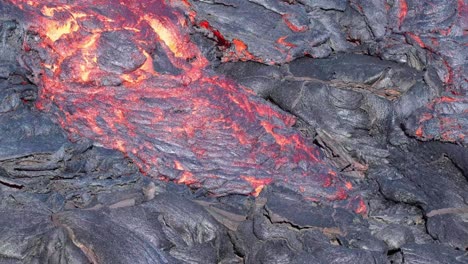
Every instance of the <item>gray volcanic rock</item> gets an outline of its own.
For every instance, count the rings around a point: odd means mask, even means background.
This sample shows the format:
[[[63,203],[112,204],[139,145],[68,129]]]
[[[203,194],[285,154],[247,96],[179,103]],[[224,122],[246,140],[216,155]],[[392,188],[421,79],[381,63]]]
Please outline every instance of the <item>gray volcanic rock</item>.
[[[404,259],[404,263],[419,264],[464,264],[468,263],[468,258],[465,252],[453,249],[449,247],[432,244],[411,244],[402,248],[402,252]]]
[[[387,227],[380,231],[376,234],[376,237],[384,241],[388,245],[388,249],[391,250],[395,250],[400,248],[404,245],[408,243],[414,242],[414,238],[412,234],[410,229],[404,227],[398,226],[387,226]]]
[[[398,112],[400,119],[415,115],[406,125],[408,134],[423,140],[436,140],[466,144],[467,137],[466,102],[465,98],[468,90],[468,83],[464,76],[468,69],[468,38],[466,34],[468,10],[464,1],[451,0],[447,1],[434,0],[428,1],[406,0],[392,1],[370,0],[340,1],[286,1],[272,2],[251,0],[242,2],[230,1],[192,1],[192,10],[196,12],[196,22],[205,21],[211,25],[210,30],[201,30],[211,37],[214,31],[226,38],[220,48],[223,61],[255,61],[267,64],[283,64],[305,55],[315,58],[327,58],[335,52],[366,54],[407,65],[418,70],[435,71],[442,85],[429,89],[421,83],[414,86],[410,92],[406,93],[406,87],[398,104]],[[445,101],[434,99],[442,93],[458,102],[450,106],[454,111],[449,112],[439,109],[448,107]],[[226,42],[242,41],[247,51],[237,52],[235,47],[226,47]],[[378,71],[379,67],[368,67],[363,72]],[[260,23],[256,20],[259,16],[267,18]],[[460,127],[459,132],[454,133],[452,127]],[[361,73],[358,67],[354,70],[358,77]],[[416,113],[415,110],[422,107],[426,108]],[[422,94],[414,99],[413,93]],[[435,117],[428,118],[429,114]],[[339,68],[339,64],[333,66]]]
[[[343,178],[347,199],[327,203],[286,187],[289,183],[265,186],[257,198],[238,195],[215,197],[203,187],[196,189],[144,177],[130,159],[118,151],[103,148],[90,141],[70,142],[46,114],[37,111],[34,106],[38,90],[29,80],[37,81],[39,76],[31,76],[13,62],[24,41],[23,29],[11,20],[0,23],[0,154],[0,263],[311,263],[372,263],[467,264],[468,230],[468,170],[466,142],[466,57],[466,4],[461,1],[420,1],[336,0],[246,1],[191,1],[197,38],[203,33],[218,41],[219,51],[211,51],[213,43],[206,39],[197,41],[197,45],[205,45],[218,73],[224,74],[298,118],[297,128],[324,150]],[[142,64],[145,58],[127,38],[130,31],[103,32],[100,66],[111,72],[128,72]],[[181,74],[164,53],[157,49],[152,53],[154,69],[163,74]],[[17,11],[1,3],[2,19]],[[120,86],[122,81],[106,75],[106,85]],[[257,162],[273,167],[272,159],[261,158]],[[213,34],[216,29],[227,39],[224,44]],[[296,182],[302,188],[309,188],[305,180]],[[221,63],[225,61],[252,60],[248,62]],[[298,169],[314,169],[300,163]],[[26,58],[20,58],[21,64],[30,65]],[[200,26],[205,19],[212,28]],[[236,51],[244,43],[247,50]],[[462,143],[458,145],[431,141]]]
[[[100,68],[109,72],[119,74],[132,72],[141,66],[146,60],[146,58],[138,48],[137,44],[132,42],[131,38],[132,32],[124,30],[116,31],[104,32],[99,39],[98,59],[97,60]]]
[[[242,54],[230,56],[230,52],[235,52],[235,48],[225,51],[226,59],[241,60],[256,58],[263,63],[272,64],[288,61],[307,53],[319,56],[328,56],[332,50],[326,49],[322,51],[318,48],[329,39],[329,34],[321,23],[310,19],[305,11],[301,6],[288,4],[281,1],[272,1],[252,0],[240,2],[229,0],[221,1],[193,1],[193,8],[197,14],[197,22],[208,21],[213,28],[221,32],[225,39],[229,41],[239,40],[244,43],[253,57]],[[259,17],[261,17],[261,23],[259,23]]]
[[[0,115],[0,132],[2,136],[0,139],[0,145],[2,145],[2,149],[0,151],[0,160],[5,160],[37,154],[44,153],[52,153],[58,151],[60,148],[67,140],[62,130],[48,118],[40,114],[36,111],[23,108],[20,110]]]
[[[468,207],[459,207],[457,208],[453,208],[441,209],[433,211],[428,213],[427,227],[429,234],[442,243],[450,246],[455,248],[464,249],[468,248]]]

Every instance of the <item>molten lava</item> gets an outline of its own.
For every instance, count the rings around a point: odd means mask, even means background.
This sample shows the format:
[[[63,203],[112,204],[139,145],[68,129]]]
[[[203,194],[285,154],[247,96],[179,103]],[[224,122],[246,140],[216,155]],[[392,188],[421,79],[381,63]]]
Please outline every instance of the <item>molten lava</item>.
[[[436,139],[448,142],[464,142],[467,129],[466,125],[464,125],[463,120],[452,117],[449,115],[453,110],[455,108],[465,109],[462,115],[462,118],[466,118],[468,111],[468,98],[460,98],[444,96],[432,101],[427,109],[422,109],[418,120],[416,120],[416,124],[412,129],[412,134],[423,140],[431,140]],[[438,135],[437,131],[441,131],[440,136]]]
[[[204,187],[217,196],[229,193],[258,194],[265,185],[274,182],[302,192],[309,197],[344,200],[347,196],[344,190],[350,188],[323,162],[320,152],[310,145],[292,127],[294,118],[282,112],[245,89],[208,71],[208,62],[188,34],[190,19],[186,19],[181,10],[187,6],[186,1],[160,1],[156,0],[134,1],[100,0],[64,1],[10,0],[26,13],[33,23],[29,30],[39,35],[38,39],[26,43],[24,61],[36,75],[41,88],[38,109],[51,113],[73,139],[76,135],[90,139],[105,147],[122,151],[138,165],[142,172],[152,177],[184,183],[197,188]],[[232,42],[238,51],[249,57],[244,42]]]
[[[399,0],[399,7],[400,5],[399,11],[398,18],[399,24],[400,28],[403,23],[406,17],[408,10],[408,5],[406,1],[407,0]]]

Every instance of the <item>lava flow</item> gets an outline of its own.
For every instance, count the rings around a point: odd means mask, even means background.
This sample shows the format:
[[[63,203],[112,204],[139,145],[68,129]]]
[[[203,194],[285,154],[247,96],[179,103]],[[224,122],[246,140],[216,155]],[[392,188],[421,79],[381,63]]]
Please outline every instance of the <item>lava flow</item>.
[[[29,30],[38,36],[26,42],[23,61],[37,77],[41,89],[37,107],[43,111],[50,112],[73,139],[76,135],[90,139],[105,147],[121,150],[138,165],[142,172],[152,177],[184,183],[197,188],[203,187],[215,195],[236,193],[257,195],[265,185],[274,182],[302,192],[307,196],[328,200],[346,200],[346,185],[322,159],[320,152],[309,144],[292,127],[294,118],[255,96],[247,90],[208,71],[208,62],[195,44],[191,42],[188,30],[190,21],[180,11],[189,4],[184,1],[160,1],[156,0],[134,1],[100,0],[66,1],[32,1],[10,0],[30,18]]]

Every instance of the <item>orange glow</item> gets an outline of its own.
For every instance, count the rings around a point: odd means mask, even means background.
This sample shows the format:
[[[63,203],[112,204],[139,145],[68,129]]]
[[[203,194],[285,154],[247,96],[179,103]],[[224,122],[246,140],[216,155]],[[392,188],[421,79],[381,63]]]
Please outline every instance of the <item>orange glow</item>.
[[[335,195],[332,199],[333,200],[344,200],[348,198],[348,195],[345,190],[340,188],[341,189],[338,189]]]
[[[417,137],[421,137],[421,139],[424,135],[422,127],[420,125],[420,128],[419,126],[415,132],[415,134]]]
[[[422,40],[419,36],[409,32],[407,33],[415,42],[416,40],[416,42],[421,48],[425,48],[426,46]]]
[[[226,55],[223,59],[223,61],[233,60],[234,61],[239,60],[243,61],[250,60],[258,60],[254,55],[249,52],[248,47],[242,40],[237,39],[233,39],[232,41],[233,47],[228,55]]]
[[[456,99],[452,97],[445,96],[438,98],[439,103],[440,102],[443,102],[448,103],[457,102],[457,99]]]
[[[256,197],[257,197],[263,189],[265,185],[267,185],[271,183],[272,181],[273,180],[269,178],[263,179],[258,179],[254,177],[250,176],[241,176],[241,178],[245,180],[251,184],[254,189],[253,193],[251,194]]]
[[[182,165],[179,161],[175,160],[174,159],[175,167],[177,170],[184,170],[183,166]]]
[[[419,122],[421,123],[429,120],[433,118],[433,115],[428,113],[424,113],[421,117],[420,121]]]
[[[169,48],[177,57],[183,57],[184,55],[183,50],[182,52],[179,44],[178,46],[178,36],[174,35],[173,33],[168,26],[169,23],[164,21],[160,21],[159,19],[151,17],[151,16],[147,14],[144,16],[144,20],[148,21],[151,26],[155,32],[159,35],[160,38]]]
[[[237,181],[240,194],[259,195],[263,188],[274,181],[286,182],[308,197],[345,199],[352,185],[339,180],[337,174],[323,160],[322,153],[291,127],[296,123],[294,117],[273,107],[268,103],[258,98],[250,91],[223,77],[214,75],[204,55],[190,38],[189,23],[196,23],[188,1],[167,1],[153,0],[131,1],[107,0],[59,1],[39,1],[9,0],[24,10],[35,26],[32,30],[37,33],[41,41],[25,43],[25,55],[30,51],[40,51],[43,55],[42,67],[33,68],[35,75],[40,77],[40,96],[36,105],[40,110],[52,113],[57,122],[71,135],[90,139],[104,147],[118,150],[127,154],[145,175],[158,179],[169,180],[193,186],[208,182],[218,184],[217,188],[230,191],[229,181]],[[239,39],[227,40],[205,20],[196,25],[203,30],[210,30],[224,50],[234,58],[241,60],[259,60],[249,50],[248,45]],[[292,17],[284,14],[283,21],[292,31],[304,31],[307,27],[294,25]],[[276,41],[286,49],[294,47],[284,36]],[[312,194],[308,185],[325,188],[321,194]]]
[[[116,143],[114,147],[120,151],[125,152],[125,150],[126,150],[124,146],[124,142],[123,142],[119,140],[117,141],[116,142]]]
[[[268,122],[264,121],[260,122],[265,129],[265,130],[274,137],[276,141],[280,146],[284,146],[286,144],[290,143],[289,139],[279,134],[276,134],[274,131],[274,125]]]
[[[353,189],[353,186],[351,182],[346,182],[345,185],[346,189],[351,190]]]
[[[60,38],[64,35],[69,34],[78,30],[79,28],[75,21],[71,19],[63,22],[56,23],[52,23],[48,24],[46,30],[45,34],[48,38],[54,42]]]
[[[399,0],[400,6],[399,15],[398,13],[399,22],[399,26],[401,26],[407,15],[408,10],[408,6],[406,0]]]
[[[284,36],[279,38],[278,37],[277,43],[287,47],[292,48],[296,47],[298,46],[294,44],[286,41],[286,38],[289,36]]]
[[[240,40],[238,39],[233,39],[233,43],[235,46],[235,48],[238,53],[242,53],[247,51],[248,49],[246,44]]]
[[[56,8],[55,8],[44,6],[41,10],[42,14],[46,16],[52,17],[54,15]]]
[[[182,173],[182,177],[176,182],[179,183],[189,185],[196,183],[197,181],[198,180],[194,179],[193,174],[187,171],[185,171]]]
[[[421,124],[427,121],[432,119],[433,117],[434,116],[428,113],[423,113],[425,114],[421,115],[419,122],[419,124]],[[415,134],[418,137],[423,138],[425,137],[422,124],[416,129]]]
[[[357,208],[355,210],[356,213],[359,214],[363,215],[367,215],[367,206],[364,201],[365,200],[359,199],[359,203]]]
[[[219,31],[215,29],[210,25],[208,21],[204,20],[200,22],[199,21],[199,26],[211,32],[214,36],[219,45],[223,48],[229,48],[231,45],[232,44],[228,41],[226,39]]]
[[[331,178],[329,177],[327,177],[324,182],[322,186],[326,188],[332,186],[333,183]]]
[[[283,15],[282,16],[283,21],[288,27],[288,28],[294,32],[304,32],[309,29],[308,28],[307,26],[298,26],[296,25],[292,22],[289,14],[285,14]]]

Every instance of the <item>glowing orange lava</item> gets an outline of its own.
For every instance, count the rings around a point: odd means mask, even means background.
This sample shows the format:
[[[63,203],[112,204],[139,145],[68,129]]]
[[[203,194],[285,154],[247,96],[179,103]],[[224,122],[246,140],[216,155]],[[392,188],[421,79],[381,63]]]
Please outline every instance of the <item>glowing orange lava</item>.
[[[307,30],[308,28],[308,27],[304,25],[299,25],[301,26],[296,25],[291,19],[291,15],[287,14],[281,15],[284,22],[288,27],[290,29],[295,32],[303,32]]]
[[[190,38],[189,26],[194,14],[185,15],[181,8],[189,6],[189,2],[148,0],[140,1],[96,0],[70,1],[40,1],[10,0],[23,10],[34,26],[29,29],[39,34],[40,41],[25,43],[25,58],[30,57],[31,66],[41,88],[37,108],[52,114],[73,140],[77,136],[93,140],[96,144],[122,151],[137,164],[142,172],[157,179],[166,179],[196,187],[204,187],[214,194],[238,193],[258,195],[265,185],[275,182],[302,192],[307,196],[344,200],[352,186],[340,180],[336,173],[324,162],[320,152],[309,144],[302,136],[291,127],[294,123],[293,117],[273,107],[247,90],[222,77],[214,75],[208,68],[208,61]],[[252,56],[242,41],[234,39],[231,47],[218,32],[217,38],[227,48],[232,48],[247,59]],[[297,32],[304,29],[288,23]],[[201,22],[201,27],[210,28],[210,24]],[[42,54],[38,60],[35,54]]]
[[[425,48],[426,46],[422,40],[419,36],[409,32],[407,34],[422,48]]]
[[[366,215],[367,213],[367,206],[364,201],[365,200],[359,199],[359,203],[358,206],[355,210],[355,212],[362,215]]]
[[[400,9],[399,12],[398,16],[399,20],[399,26],[401,27],[407,15],[408,10],[408,6],[406,0],[399,0]]]

